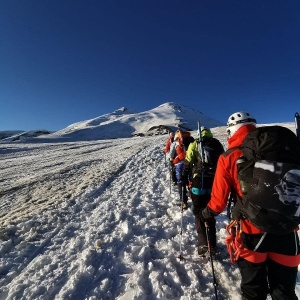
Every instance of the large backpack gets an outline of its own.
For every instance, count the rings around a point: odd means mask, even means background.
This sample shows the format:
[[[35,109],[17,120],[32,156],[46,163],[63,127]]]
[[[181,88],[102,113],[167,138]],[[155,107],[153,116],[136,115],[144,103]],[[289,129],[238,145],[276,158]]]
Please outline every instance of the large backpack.
[[[206,166],[211,169],[215,170],[219,156],[224,152],[224,149],[221,143],[217,139],[213,138],[203,138],[204,161]]]
[[[238,201],[234,209],[233,215],[236,217],[242,217],[247,219],[262,231],[277,234],[282,234],[291,232],[297,227],[300,222],[300,143],[295,134],[290,130],[284,127],[278,126],[267,126],[257,128],[246,136],[241,148],[244,155],[237,160],[238,176],[243,194],[243,198]]]
[[[181,133],[182,139],[182,143],[184,147],[185,151],[187,151],[188,147],[191,142],[194,142],[194,138],[191,136],[190,132],[186,131],[182,131]]]
[[[197,173],[202,173],[203,177],[203,184],[202,188],[209,190],[211,190],[213,182],[217,164],[219,157],[224,151],[224,149],[221,143],[217,139],[213,138],[203,138],[202,144],[204,157],[204,162],[200,161],[198,163],[197,170],[198,168]]]

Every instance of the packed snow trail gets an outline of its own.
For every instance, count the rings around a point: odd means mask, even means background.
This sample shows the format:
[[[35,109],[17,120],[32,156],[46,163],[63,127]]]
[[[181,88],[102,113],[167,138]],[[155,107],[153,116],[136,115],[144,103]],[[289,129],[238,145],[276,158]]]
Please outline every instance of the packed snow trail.
[[[214,299],[214,289],[210,261],[199,259],[196,253],[196,235],[194,227],[194,217],[190,208],[181,215],[180,207],[172,204],[178,201],[178,192],[174,186],[170,195],[169,176],[162,151],[166,136],[155,137],[123,139],[102,141],[54,144],[2,144],[0,151],[0,167],[3,175],[0,182],[1,194],[0,240],[0,299],[86,299],[90,300],[107,299],[129,300],[134,299]],[[213,261],[218,282],[219,299],[239,299],[240,276],[236,266],[231,265],[224,245],[225,225],[229,222],[224,214],[217,217],[218,245],[221,250],[222,260]],[[182,249],[185,260],[181,262],[178,258],[180,247],[180,224],[183,217]]]

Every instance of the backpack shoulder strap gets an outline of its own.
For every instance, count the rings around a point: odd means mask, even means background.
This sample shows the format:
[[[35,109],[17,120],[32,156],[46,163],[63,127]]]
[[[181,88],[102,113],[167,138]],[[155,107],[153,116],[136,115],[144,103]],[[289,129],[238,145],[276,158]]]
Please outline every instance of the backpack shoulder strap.
[[[226,151],[222,154],[225,158],[226,157],[234,151],[238,149],[242,149],[241,146],[237,146],[227,149],[227,151]]]

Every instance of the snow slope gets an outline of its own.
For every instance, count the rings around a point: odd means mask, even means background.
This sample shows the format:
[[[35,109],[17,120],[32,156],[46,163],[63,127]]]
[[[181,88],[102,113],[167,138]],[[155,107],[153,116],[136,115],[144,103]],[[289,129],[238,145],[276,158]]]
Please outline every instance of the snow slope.
[[[167,136],[153,136],[79,142],[47,143],[0,143],[0,168],[1,172],[0,191],[0,300],[25,299],[86,299],[90,300],[107,299],[129,300],[134,299],[215,299],[211,266],[208,260],[199,259],[196,253],[196,235],[194,227],[194,219],[191,208],[181,214],[180,207],[174,205],[179,196],[175,187],[170,187],[169,174],[162,151]],[[237,267],[231,264],[224,244],[225,230],[228,220],[224,213],[217,217],[217,241],[220,252],[219,260],[213,261],[218,285],[219,299],[240,299],[239,285],[240,277]],[[211,129],[215,136],[225,143],[224,126]],[[180,253],[185,257],[184,262],[177,258]],[[299,285],[296,294],[300,296]],[[292,123],[284,126],[292,127]]]

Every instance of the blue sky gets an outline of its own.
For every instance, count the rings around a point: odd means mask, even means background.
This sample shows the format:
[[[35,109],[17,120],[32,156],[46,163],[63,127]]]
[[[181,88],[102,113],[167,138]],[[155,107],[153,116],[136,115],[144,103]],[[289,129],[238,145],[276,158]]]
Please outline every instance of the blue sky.
[[[97,117],[125,106],[138,112],[148,110],[170,101],[187,106],[225,123],[231,113],[241,110],[246,110],[253,114],[259,123],[292,122],[294,113],[300,109],[300,0],[217,0],[213,1],[141,0],[116,1],[87,0],[83,1],[71,0],[10,0],[0,2],[0,101],[1,107],[0,130],[62,129],[73,123]]]

